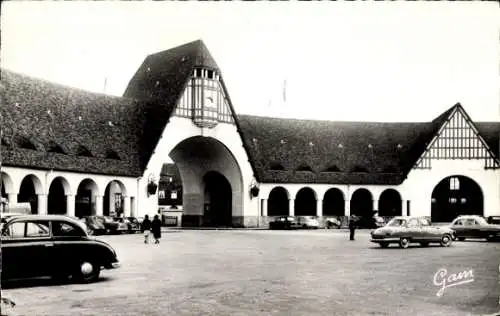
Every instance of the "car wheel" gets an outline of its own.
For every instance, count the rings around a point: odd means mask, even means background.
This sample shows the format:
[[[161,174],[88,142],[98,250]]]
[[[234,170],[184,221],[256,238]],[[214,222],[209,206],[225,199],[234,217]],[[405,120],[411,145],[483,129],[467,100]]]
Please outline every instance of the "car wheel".
[[[384,242],[380,242],[379,244],[381,248],[388,248],[389,244],[390,243]]]
[[[76,268],[75,275],[77,281],[84,283],[90,283],[95,281],[99,278],[100,272],[100,266],[94,262],[85,260],[79,263]]]
[[[440,242],[441,246],[446,247],[450,246],[452,242],[452,239],[450,235],[446,235],[442,236],[442,237]]]
[[[464,241],[466,239],[463,237],[458,237],[457,239],[460,241]]]
[[[485,239],[489,242],[494,241],[494,236],[492,235],[490,235]]]
[[[306,224],[302,225],[303,230],[304,229],[307,229],[308,228]]]
[[[400,240],[399,244],[401,248],[405,249],[409,247],[410,242],[408,238],[406,237],[402,237]]]
[[[429,245],[429,243],[427,242],[423,242],[421,243],[420,243],[422,247],[428,247]]]

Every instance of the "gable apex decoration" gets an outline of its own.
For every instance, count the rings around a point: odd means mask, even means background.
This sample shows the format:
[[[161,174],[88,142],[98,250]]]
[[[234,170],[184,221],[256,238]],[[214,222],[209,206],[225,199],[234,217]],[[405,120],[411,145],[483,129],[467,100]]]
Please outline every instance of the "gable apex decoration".
[[[493,152],[488,144],[481,135],[470,117],[459,102],[449,110],[445,112],[446,116],[444,122],[442,122],[437,132],[426,146],[425,150],[414,165],[413,169],[430,169],[432,166],[432,160],[447,159],[485,159],[485,169],[495,169],[500,168],[500,164],[499,157]]]

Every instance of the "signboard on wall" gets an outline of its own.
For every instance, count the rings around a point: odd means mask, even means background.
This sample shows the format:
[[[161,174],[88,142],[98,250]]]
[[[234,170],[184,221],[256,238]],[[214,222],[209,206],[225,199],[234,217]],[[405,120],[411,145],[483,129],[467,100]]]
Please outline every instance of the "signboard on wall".
[[[172,191],[171,194],[171,199],[173,200],[177,199],[177,191]]]

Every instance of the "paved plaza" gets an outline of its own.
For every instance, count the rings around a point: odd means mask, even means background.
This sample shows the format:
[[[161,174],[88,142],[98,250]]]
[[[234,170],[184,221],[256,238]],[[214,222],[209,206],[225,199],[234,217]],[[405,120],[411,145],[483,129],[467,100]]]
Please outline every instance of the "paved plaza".
[[[100,238],[109,242],[116,249],[123,266],[119,270],[103,271],[101,282],[86,285],[76,284],[55,285],[45,279],[16,282],[4,285],[3,295],[17,302],[14,315],[162,315],[363,315],[480,315],[498,311],[499,285],[500,243],[488,243],[480,241],[457,242],[448,248],[433,246],[426,248],[414,247],[404,250],[394,247],[383,249],[370,243],[367,231],[359,232],[356,241],[349,241],[347,232],[342,230],[297,231],[233,230],[178,231],[170,230],[164,233],[161,245],[143,244],[141,235],[104,236]],[[473,281],[446,288],[440,297],[436,295],[439,288],[433,284],[434,275],[441,268],[447,269],[447,275],[473,270]]]

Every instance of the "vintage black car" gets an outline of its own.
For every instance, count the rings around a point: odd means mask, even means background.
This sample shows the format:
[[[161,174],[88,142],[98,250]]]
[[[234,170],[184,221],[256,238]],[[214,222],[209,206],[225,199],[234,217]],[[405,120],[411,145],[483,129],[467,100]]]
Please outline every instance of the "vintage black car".
[[[89,237],[85,230],[84,225],[78,221],[63,215],[20,215],[7,218],[1,227],[2,251],[2,280],[48,276],[61,280],[67,279],[71,276],[74,281],[86,283],[96,281],[99,277],[101,269],[114,269],[120,266],[115,250],[109,244]]]
[[[500,225],[500,216],[489,216],[487,219],[488,224],[493,224]]]
[[[456,238],[461,241],[465,240],[467,238],[487,239],[488,241],[492,241],[496,239],[500,239],[500,225],[490,224],[483,217],[476,215],[463,215],[454,219],[451,224],[450,227],[455,233]]]
[[[279,216],[269,223],[269,228],[272,229],[296,229],[301,227],[301,225],[297,219],[295,217],[291,216]]]

